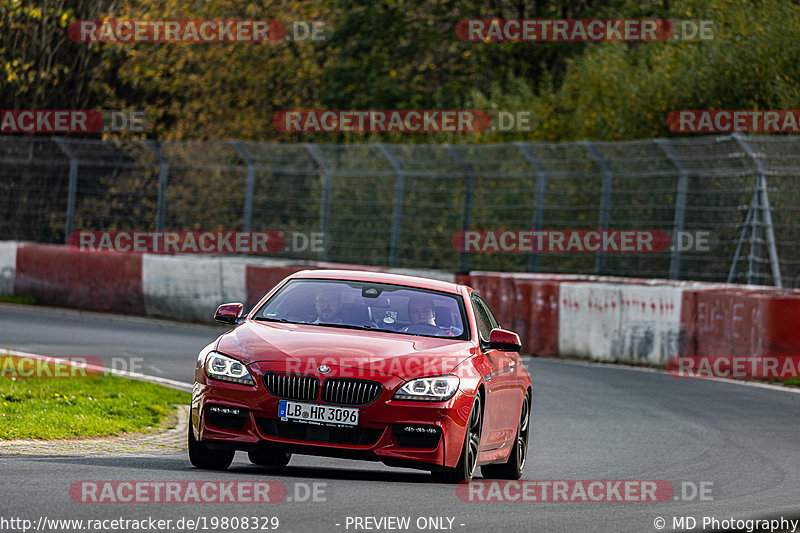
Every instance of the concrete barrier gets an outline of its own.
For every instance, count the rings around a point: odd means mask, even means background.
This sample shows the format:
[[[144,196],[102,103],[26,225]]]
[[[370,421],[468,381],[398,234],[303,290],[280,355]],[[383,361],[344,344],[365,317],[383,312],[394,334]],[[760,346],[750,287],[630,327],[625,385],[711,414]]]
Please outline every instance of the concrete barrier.
[[[191,321],[206,321],[212,317],[217,306],[226,302],[244,302],[247,295],[245,274],[247,265],[239,258],[213,258],[143,254],[142,271],[142,284],[147,315]]]
[[[586,276],[476,272],[458,277],[458,281],[469,285],[478,290],[494,309],[502,326],[518,332],[523,342],[523,352],[543,356],[560,356],[584,358],[601,361],[656,365],[663,365],[670,357],[684,354],[690,344],[697,345],[693,334],[696,322],[687,315],[686,301],[705,291],[735,290],[745,294],[756,294],[756,288],[730,285]],[[714,345],[712,341],[699,348],[732,355],[733,343]],[[789,332],[780,332],[784,338],[789,339]],[[784,309],[794,303],[783,303]],[[791,344],[787,339],[782,346]]]
[[[104,312],[112,312],[137,315],[145,314],[144,300],[142,288],[142,256],[138,254],[119,254],[96,252],[76,252],[64,246],[31,244],[22,244],[17,247],[14,286],[14,295],[31,295],[41,304]]]
[[[92,252],[80,251],[64,246],[0,241],[0,294],[31,295],[41,304],[105,312],[162,317],[186,321],[209,322],[217,306],[226,302],[243,302],[250,308],[286,276],[301,270],[318,268],[381,271],[380,267],[331,263],[299,262],[268,258],[235,256],[213,257],[197,255],[173,255],[138,253]],[[391,269],[394,273],[420,276],[453,281],[455,277],[453,273]]]
[[[618,336],[621,326],[621,287],[612,285],[588,283],[565,283],[560,286],[559,331],[558,338],[559,354],[568,356],[606,361],[615,361],[614,347],[618,344]]]
[[[564,280],[578,279],[576,277],[546,274],[531,274],[476,272],[469,275],[460,275],[455,278],[457,282],[469,285],[478,291],[489,304],[495,314],[500,326],[518,333],[523,344],[523,352],[540,356],[559,356],[559,318],[558,305],[560,284]]]
[[[166,255],[81,252],[63,246],[0,242],[0,294],[31,295],[43,304],[106,312],[165,317],[181,320],[208,322],[217,305],[233,301],[245,302],[249,308],[286,276],[307,268],[352,268],[417,275],[468,284],[480,292],[495,312],[501,326],[519,333],[525,353],[541,356],[561,356],[662,366],[670,357],[684,355],[795,355],[800,352],[800,330],[795,323],[800,314],[800,291],[734,285],[570,275],[482,272],[456,275],[446,272],[414,271],[329,263],[305,263],[249,257],[170,256]]]
[[[514,280],[514,288],[516,295],[517,309],[530,305],[530,319],[526,325],[524,317],[515,316],[512,323],[517,327],[523,327],[524,338],[531,354],[554,357],[559,355],[559,338],[560,316],[558,312],[558,305],[560,294],[561,282],[548,278],[532,279],[522,277]]]
[[[242,300],[235,300],[246,302],[247,309],[251,308],[268,292],[279,282],[289,275],[310,267],[301,265],[279,265],[273,266],[251,265],[247,265],[246,272],[246,297]]]
[[[0,241],[0,295],[10,295],[14,294],[14,285],[16,274],[16,259],[18,243],[12,241],[4,242]]]
[[[784,290],[743,290],[736,288],[712,288],[686,291],[683,296],[682,327],[683,355],[702,355],[761,356],[794,355],[800,354],[800,329],[796,326],[800,312],[800,292]]]
[[[636,364],[645,363],[653,365],[663,365],[671,357],[680,355],[681,310],[683,287],[665,286],[624,285],[620,289],[620,327],[611,349],[617,360]]]

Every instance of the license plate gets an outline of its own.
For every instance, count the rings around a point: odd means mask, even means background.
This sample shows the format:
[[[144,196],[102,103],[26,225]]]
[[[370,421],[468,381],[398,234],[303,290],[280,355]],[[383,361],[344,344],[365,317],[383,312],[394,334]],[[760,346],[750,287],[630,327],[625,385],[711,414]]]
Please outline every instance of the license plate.
[[[278,416],[282,421],[292,420],[309,423],[321,424],[358,426],[359,408],[341,407],[304,403],[285,400],[279,401]]]

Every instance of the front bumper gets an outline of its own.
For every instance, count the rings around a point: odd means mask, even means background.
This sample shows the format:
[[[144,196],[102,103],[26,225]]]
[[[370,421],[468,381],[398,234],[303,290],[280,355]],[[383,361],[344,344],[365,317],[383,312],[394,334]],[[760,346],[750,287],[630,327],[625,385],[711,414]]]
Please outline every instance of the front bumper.
[[[210,446],[241,450],[250,450],[265,444],[279,446],[293,453],[381,461],[390,465],[435,469],[442,466],[454,467],[457,463],[465,437],[466,425],[473,398],[459,391],[449,401],[436,403],[391,400],[393,395],[404,381],[390,374],[358,370],[358,378],[380,382],[384,386],[378,398],[368,405],[359,406],[359,424],[357,428],[340,428],[279,420],[277,415],[280,398],[270,394],[264,385],[262,377],[265,372],[283,372],[281,363],[253,363],[248,367],[255,381],[255,387],[209,380],[201,371],[196,377],[192,401],[192,418],[197,439]],[[321,380],[334,377],[352,377],[353,369],[332,366],[329,374],[316,376]],[[437,434],[427,432],[416,435],[409,428],[436,428]],[[313,403],[327,405],[318,398]]]

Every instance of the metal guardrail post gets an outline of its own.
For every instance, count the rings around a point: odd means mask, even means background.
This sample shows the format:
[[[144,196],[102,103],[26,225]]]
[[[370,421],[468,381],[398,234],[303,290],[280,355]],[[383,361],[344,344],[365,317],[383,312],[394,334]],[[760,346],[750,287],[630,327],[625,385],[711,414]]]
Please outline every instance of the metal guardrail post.
[[[165,216],[166,196],[168,181],[168,163],[166,159],[160,151],[156,142],[150,139],[145,139],[144,144],[152,154],[159,162],[159,184],[157,202],[157,208],[156,231],[160,232],[164,230],[165,222]]]
[[[393,168],[395,173],[394,194],[392,216],[392,220],[389,263],[391,267],[397,267],[399,260],[399,244],[402,221],[402,204],[404,192],[404,181],[405,175],[402,166],[398,160],[385,144],[379,143],[376,145]]]
[[[676,193],[670,263],[670,279],[677,280],[680,276],[680,268],[682,253],[679,244],[680,237],[685,228],[685,217],[688,189],[688,170],[672,145],[665,139],[654,139],[654,141],[662,150],[670,161],[678,171],[678,181]]]
[[[534,206],[532,221],[532,231],[541,231],[543,224],[543,213],[547,174],[545,167],[531,149],[529,143],[515,142],[515,144],[529,164],[535,169],[537,178],[536,182]],[[538,272],[538,264],[539,252],[535,250],[530,253],[527,268],[527,272]]]
[[[326,160],[317,146],[311,143],[304,143],[304,146],[322,171],[322,187],[320,204],[319,229],[323,236],[323,244],[322,248],[318,253],[318,261],[327,261],[328,255],[329,240],[328,227],[330,207],[330,202],[332,179],[332,171],[328,165]]]
[[[600,213],[598,225],[598,231],[607,231],[609,223],[613,172],[605,159],[591,142],[583,140],[580,144],[584,147],[594,161],[601,170],[603,177],[601,192],[601,196]],[[606,265],[606,252],[601,250],[596,254],[596,260],[595,273],[598,275],[604,274]]]
[[[762,250],[761,245],[763,241],[761,237],[762,221],[762,213],[758,191],[760,178],[757,178],[754,188],[753,200],[751,204],[753,211],[751,218],[750,249],[748,256],[748,269],[747,276],[748,284],[758,284],[758,277],[760,273],[760,265],[758,261],[761,257]]]
[[[243,210],[243,231],[247,232],[251,231],[253,198],[254,192],[255,166],[252,160],[247,154],[239,141],[232,140],[228,143],[236,150],[238,156],[243,160],[247,168],[245,196]]]
[[[758,224],[757,219],[761,217],[765,229],[773,281],[776,287],[782,287],[782,282],[779,262],[767,189],[767,171],[759,155],[755,153],[745,136],[737,132],[732,135],[736,141],[755,165],[757,173],[757,181],[754,192],[753,204],[756,210],[751,218],[753,224],[753,232],[751,236],[751,249],[750,266],[748,270],[748,284],[751,276],[757,275],[757,259],[760,259],[760,242],[757,255],[753,251],[756,239],[755,232]]]
[[[65,227],[65,243],[68,243],[69,237],[74,230],[74,222],[76,207],[77,186],[78,178],[78,158],[67,144],[65,139],[56,137],[52,137],[52,139],[69,159],[70,163],[66,218]]]
[[[471,225],[472,206],[474,191],[474,181],[475,175],[474,168],[471,164],[467,163],[452,145],[446,145],[445,148],[465,173],[465,182],[464,205],[462,219],[462,229],[469,232]],[[460,273],[469,273],[469,256],[467,251],[460,253],[459,265],[458,269]]]
[[[727,280],[728,283],[733,283],[735,278],[736,268],[741,254],[741,250],[746,236],[747,230],[751,228],[751,221],[754,211],[754,198],[751,198],[751,200],[741,232],[730,268]],[[748,284],[750,278],[748,276]]]

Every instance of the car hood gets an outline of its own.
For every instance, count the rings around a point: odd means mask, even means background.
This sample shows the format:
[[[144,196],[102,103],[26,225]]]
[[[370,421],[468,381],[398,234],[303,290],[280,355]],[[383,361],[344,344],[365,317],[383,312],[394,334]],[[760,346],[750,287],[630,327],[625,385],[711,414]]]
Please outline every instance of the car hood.
[[[429,375],[447,374],[470,355],[471,343],[444,338],[437,338],[310,325],[252,322],[247,321],[220,338],[216,350],[238,358],[247,365],[257,362],[284,362],[288,371],[306,373],[322,365],[346,367],[386,373],[405,379]]]

